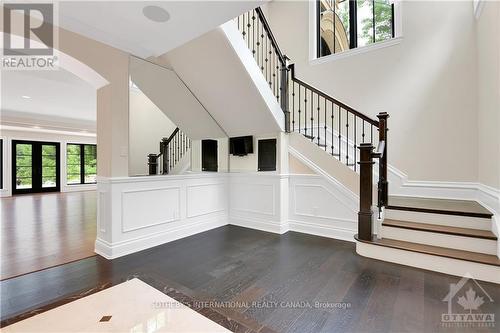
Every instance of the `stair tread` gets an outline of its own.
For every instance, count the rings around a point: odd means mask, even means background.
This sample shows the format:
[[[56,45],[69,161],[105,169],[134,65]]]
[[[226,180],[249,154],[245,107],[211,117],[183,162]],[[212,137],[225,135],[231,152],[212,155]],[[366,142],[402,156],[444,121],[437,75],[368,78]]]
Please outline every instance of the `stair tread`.
[[[388,206],[385,208],[390,209],[412,211],[441,214],[456,215],[485,218],[490,218],[494,215],[491,212],[476,201],[444,199],[424,198],[416,197],[394,196],[390,196]]]
[[[454,227],[448,226],[414,222],[388,219],[384,219],[382,226],[395,227],[407,229],[440,233],[453,235],[478,238],[494,240],[498,240],[495,234],[488,230],[484,230],[467,228]]]
[[[474,252],[441,247],[408,242],[386,238],[378,239],[374,236],[371,241],[362,240],[356,235],[355,237],[358,241],[370,244],[388,247],[415,252],[432,255],[467,261],[496,266],[500,266],[500,260],[497,256]]]

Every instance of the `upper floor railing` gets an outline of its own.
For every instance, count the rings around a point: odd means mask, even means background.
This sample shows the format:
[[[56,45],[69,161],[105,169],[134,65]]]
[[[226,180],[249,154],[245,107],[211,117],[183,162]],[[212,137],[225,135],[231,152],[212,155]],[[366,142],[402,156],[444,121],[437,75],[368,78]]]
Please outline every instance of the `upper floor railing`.
[[[373,162],[373,158],[379,158],[379,168],[378,195],[377,204],[380,212],[387,203],[388,192],[387,173],[387,113],[381,113],[377,115],[378,120],[373,119],[296,77],[295,66],[287,64],[289,60],[281,50],[260,7],[238,16],[235,20],[247,45],[270,87],[280,104],[285,116],[285,128],[286,132],[294,131],[302,134],[341,162],[360,174],[360,219],[367,216],[368,212],[366,208],[367,204],[371,207],[372,203],[372,192],[367,192],[368,186],[366,181],[373,181],[373,175],[366,174],[373,171],[365,166]],[[373,153],[374,146],[378,147],[377,153]],[[371,156],[370,162],[366,160],[368,155]],[[368,148],[372,147],[369,155]]]
[[[188,151],[191,147],[191,139],[177,127],[168,138],[166,137],[161,140],[160,145],[160,154],[155,154],[153,153],[148,155],[149,174],[153,175],[158,173],[158,161],[161,156],[162,162],[161,174],[169,174],[172,170]]]

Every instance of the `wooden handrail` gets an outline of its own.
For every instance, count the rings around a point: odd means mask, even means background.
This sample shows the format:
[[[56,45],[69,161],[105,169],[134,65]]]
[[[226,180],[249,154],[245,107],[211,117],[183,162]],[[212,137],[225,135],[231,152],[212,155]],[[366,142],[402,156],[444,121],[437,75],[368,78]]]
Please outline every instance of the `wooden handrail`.
[[[337,105],[351,113],[373,125],[379,128],[379,122],[363,114],[349,106],[345,104],[330,96],[324,92],[310,85],[299,79],[295,75],[295,68],[293,63],[288,66],[291,72],[291,76],[292,80],[303,86],[324,98],[329,101]]]
[[[167,145],[172,141],[175,136],[179,131],[179,127],[177,127],[172,133],[169,137],[168,139],[164,140],[163,140],[165,145]]]
[[[264,28],[272,42],[272,44],[274,48],[282,66],[286,68],[286,56],[284,56],[274,36],[267,20],[261,8],[257,6],[256,11],[262,23]]]

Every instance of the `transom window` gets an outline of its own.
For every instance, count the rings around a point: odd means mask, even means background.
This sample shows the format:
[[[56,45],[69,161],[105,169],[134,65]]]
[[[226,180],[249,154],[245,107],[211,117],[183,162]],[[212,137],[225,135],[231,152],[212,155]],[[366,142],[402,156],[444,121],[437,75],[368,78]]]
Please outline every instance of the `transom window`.
[[[317,0],[316,8],[317,36],[317,58],[383,41],[393,38],[395,36],[394,21],[394,5],[391,0]]]
[[[67,144],[67,185],[84,184],[92,184],[96,183],[96,170],[97,158],[96,145],[88,144]]]

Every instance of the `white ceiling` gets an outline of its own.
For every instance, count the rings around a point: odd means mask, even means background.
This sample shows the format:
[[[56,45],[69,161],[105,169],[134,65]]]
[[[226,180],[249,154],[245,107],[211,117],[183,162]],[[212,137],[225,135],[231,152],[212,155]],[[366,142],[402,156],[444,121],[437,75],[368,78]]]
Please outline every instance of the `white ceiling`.
[[[38,115],[38,117],[66,119],[85,122],[95,122],[96,118],[96,90],[86,82],[67,71],[60,69],[59,70],[35,71],[2,71],[1,76],[1,99],[2,123],[7,118]],[[29,100],[21,96],[30,96]]]
[[[266,1],[254,1],[249,0],[245,1],[77,1],[59,2],[59,25],[64,28],[115,47],[140,57],[146,58],[163,54],[247,11],[260,5]],[[151,21],[142,14],[143,7],[154,5],[164,8],[170,15],[168,22],[160,23]]]

